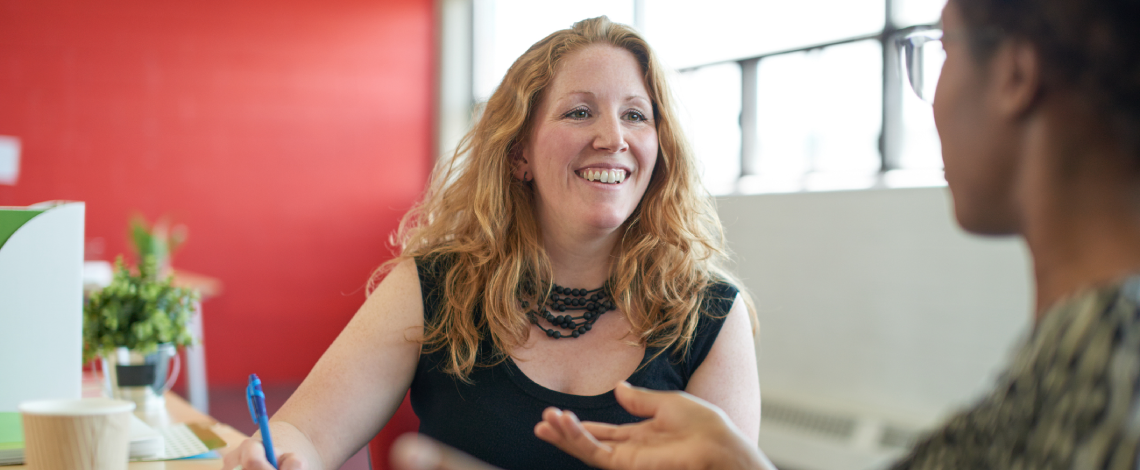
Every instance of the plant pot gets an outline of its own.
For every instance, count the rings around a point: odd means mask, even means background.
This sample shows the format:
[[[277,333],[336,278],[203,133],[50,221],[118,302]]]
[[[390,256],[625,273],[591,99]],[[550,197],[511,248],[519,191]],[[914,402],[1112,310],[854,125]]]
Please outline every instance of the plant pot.
[[[145,355],[124,347],[116,348],[112,354],[99,356],[104,377],[104,389],[107,396],[136,403],[135,413],[147,421],[161,423],[166,415],[164,393],[173,386],[180,369],[180,360],[176,349],[171,343],[159,344],[157,351]],[[175,360],[173,366],[169,367],[171,358]]]

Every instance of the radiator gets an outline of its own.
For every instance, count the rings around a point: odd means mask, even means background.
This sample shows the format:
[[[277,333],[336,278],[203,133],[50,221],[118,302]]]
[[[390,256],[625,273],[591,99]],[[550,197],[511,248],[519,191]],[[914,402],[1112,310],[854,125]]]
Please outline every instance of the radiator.
[[[869,414],[837,412],[799,403],[793,403],[765,397],[762,403],[762,423],[759,439],[759,446],[781,470],[874,470],[884,468],[907,451],[922,434],[915,425],[893,422],[886,418]]]

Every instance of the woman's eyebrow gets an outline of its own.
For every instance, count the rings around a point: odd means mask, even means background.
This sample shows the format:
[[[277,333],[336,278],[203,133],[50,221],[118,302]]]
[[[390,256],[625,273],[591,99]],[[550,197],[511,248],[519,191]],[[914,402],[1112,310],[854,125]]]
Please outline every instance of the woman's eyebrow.
[[[558,97],[554,102],[559,104],[572,99],[576,97],[576,95],[583,95],[592,99],[596,98],[596,94],[594,92],[582,90],[576,90],[567,92]],[[624,99],[623,103],[638,102],[638,104],[646,106],[652,106],[652,101],[647,96],[640,94],[629,94]]]
[[[596,95],[592,92],[588,91],[572,91],[565,93],[562,97],[564,98],[579,94],[588,95],[592,97]]]
[[[570,97],[574,95],[589,95],[591,98],[596,96],[594,92],[581,90],[579,91],[570,91],[563,94],[559,99],[564,99]],[[625,97],[625,101],[638,100],[642,100],[648,102],[652,102],[646,95],[638,94],[632,94]]]
[[[558,106],[562,106],[564,102],[572,100],[576,98],[576,95],[586,95],[590,98],[593,99],[595,95],[591,92],[587,91],[569,91],[558,96],[553,100],[551,104]]]

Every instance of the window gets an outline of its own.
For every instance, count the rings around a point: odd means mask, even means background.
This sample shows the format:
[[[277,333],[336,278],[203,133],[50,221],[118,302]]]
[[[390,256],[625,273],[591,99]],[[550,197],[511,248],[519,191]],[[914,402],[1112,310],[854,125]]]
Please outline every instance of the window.
[[[613,21],[634,25],[634,0],[577,0],[572,2],[520,0],[475,0],[473,14],[474,30],[473,79],[474,97],[477,102],[485,102],[499,84],[510,65],[532,45],[556,30],[569,28],[577,20],[605,15]]]
[[[770,56],[755,63],[756,72],[754,104],[757,118],[751,123],[756,142],[750,156],[746,155],[743,175],[751,177],[742,181],[752,192],[809,189],[842,189],[848,187],[866,187],[880,170],[879,135],[882,128],[882,48],[877,41],[865,40],[820,49]]]
[[[940,148],[929,105],[912,94],[896,71],[899,58],[893,35],[900,27],[936,23],[946,0],[800,0],[793,2],[734,0],[687,1],[683,0],[584,0],[576,2],[530,2],[522,0],[476,0],[474,6],[474,99],[485,102],[515,58],[537,40],[580,19],[602,15],[640,29],[667,66],[676,70],[672,84],[679,101],[682,125],[695,149],[706,187],[715,194],[864,188],[878,185],[899,186],[942,184]]]

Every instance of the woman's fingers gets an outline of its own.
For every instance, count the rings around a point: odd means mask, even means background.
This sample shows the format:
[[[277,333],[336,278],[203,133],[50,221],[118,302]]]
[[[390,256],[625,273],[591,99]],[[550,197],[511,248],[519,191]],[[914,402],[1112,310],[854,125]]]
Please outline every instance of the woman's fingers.
[[[629,437],[631,425],[616,425],[594,422],[582,422],[571,412],[564,412],[556,408],[550,407],[543,412],[543,420],[535,426],[535,435],[547,441],[562,439],[574,439],[582,436],[604,447],[608,447],[608,442],[625,440]]]
[[[568,431],[565,426],[562,419],[563,415],[562,411],[553,407],[547,407],[542,414],[543,419],[542,423],[546,423],[559,438],[569,438]]]
[[[615,390],[616,399],[627,411],[636,416],[655,419],[649,421],[658,421],[658,428],[663,427],[670,428],[679,426],[683,427],[693,425],[706,419],[715,418],[725,421],[731,425],[730,421],[721,409],[702,399],[682,391],[658,391],[631,386],[623,381]]]
[[[573,412],[568,411],[563,413],[563,415],[561,419],[566,430],[567,437],[571,439],[579,439],[587,441],[591,446],[600,448],[608,452],[613,450],[607,445],[602,443],[591,433],[584,428],[584,423],[581,422]]]
[[[243,470],[274,470],[265,458],[264,448],[260,442],[253,439],[247,439],[240,444],[238,448],[226,455],[223,460],[223,470],[235,470],[239,468]],[[288,469],[283,466],[282,470],[303,470],[303,467],[297,467],[293,469]]]
[[[292,453],[286,453],[278,457],[278,470],[304,470],[305,468],[302,461]]]
[[[230,452],[223,456],[223,464],[220,470],[233,470],[239,465],[238,458],[239,449],[234,449],[234,451]]]
[[[614,390],[615,396],[620,405],[632,415],[645,418],[653,417],[657,414],[661,404],[671,399],[674,394],[634,387],[622,380]]]
[[[600,443],[596,437],[584,427],[595,423],[582,423],[573,412],[560,410],[550,407],[543,412],[543,421],[536,425],[535,431],[537,436],[547,441],[583,439],[590,441],[595,445],[605,445]]]
[[[543,415],[544,421],[537,425],[535,431],[536,436],[591,466],[602,468],[611,468],[613,448],[599,441],[585,429],[582,424],[572,412],[564,412],[554,409],[547,409]]]
[[[657,413],[660,403],[665,396],[659,392],[653,392],[645,389],[632,387],[629,383],[623,381],[618,384],[614,391],[615,397],[621,406],[631,414],[635,416],[646,418],[652,417]]]
[[[593,422],[583,422],[581,424],[585,432],[590,434],[600,441],[622,441],[628,439],[630,430],[628,426],[637,426],[635,425],[627,425],[621,426],[603,423]]]

